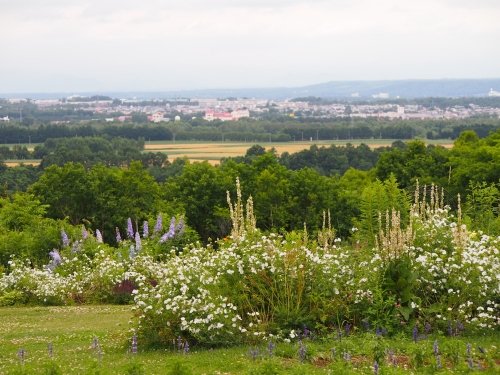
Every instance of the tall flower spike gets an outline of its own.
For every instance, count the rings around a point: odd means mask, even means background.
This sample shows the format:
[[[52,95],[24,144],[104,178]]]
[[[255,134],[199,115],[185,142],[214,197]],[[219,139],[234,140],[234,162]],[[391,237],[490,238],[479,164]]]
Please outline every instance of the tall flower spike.
[[[162,231],[163,227],[162,222],[162,217],[161,213],[159,214],[158,214],[156,223],[154,229],[154,234],[156,234]]]
[[[175,226],[176,220],[175,222],[175,217],[172,217],[171,220],[168,233],[167,234],[168,238],[173,238],[175,235]]]
[[[136,253],[137,253],[141,250],[142,246],[141,239],[139,232],[136,232],[135,235],[135,245]]]
[[[179,236],[183,234],[185,229],[185,226],[183,218],[180,218],[175,227],[175,232],[177,236]]]
[[[82,239],[85,240],[88,238],[88,232],[85,227],[86,226],[82,226]]]
[[[127,221],[127,237],[130,239],[134,238],[134,232],[131,218],[128,218]]]
[[[143,226],[143,238],[147,238],[149,235],[149,226],[148,221],[144,221]]]
[[[98,229],[96,229],[96,239],[98,243],[103,243],[103,238],[100,230]]]
[[[116,234],[116,241],[117,243],[121,243],[122,242],[122,238],[118,227],[115,228]]]
[[[61,238],[63,247],[65,247],[69,246],[70,241],[65,231],[63,230],[61,230]]]

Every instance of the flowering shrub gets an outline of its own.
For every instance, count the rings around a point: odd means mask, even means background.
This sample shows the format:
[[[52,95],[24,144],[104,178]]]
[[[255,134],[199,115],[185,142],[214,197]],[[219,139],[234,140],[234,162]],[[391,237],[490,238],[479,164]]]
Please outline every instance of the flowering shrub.
[[[279,338],[285,339],[307,336],[311,330],[317,332],[342,329],[347,336],[352,329],[359,329],[363,324],[380,333],[398,329],[402,323],[418,337],[419,328],[439,328],[453,335],[466,328],[495,329],[499,328],[500,262],[499,251],[500,237],[491,237],[482,233],[469,233],[461,222],[460,214],[455,218],[434,196],[430,204],[416,203],[411,211],[409,223],[404,227],[398,212],[388,213],[374,249],[344,243],[336,237],[325,214],[323,229],[313,239],[306,230],[279,235],[275,233],[263,234],[256,229],[250,199],[244,211],[239,190],[236,203],[229,202],[233,228],[230,236],[214,245],[203,246],[198,243],[181,247],[189,230],[180,219],[172,218],[164,229],[162,216],[158,217],[151,232],[149,223],[141,225],[142,233],[135,231],[131,221],[127,223],[125,240],[117,229],[118,249],[102,243],[98,233],[94,237],[84,230],[81,239],[73,241],[62,233],[63,249],[52,251],[50,264],[43,268],[33,268],[27,260],[11,259],[10,272],[0,276],[0,304],[23,303],[60,304],[90,302],[134,302],[135,330],[142,340],[167,346],[180,339],[210,345],[229,344]]]

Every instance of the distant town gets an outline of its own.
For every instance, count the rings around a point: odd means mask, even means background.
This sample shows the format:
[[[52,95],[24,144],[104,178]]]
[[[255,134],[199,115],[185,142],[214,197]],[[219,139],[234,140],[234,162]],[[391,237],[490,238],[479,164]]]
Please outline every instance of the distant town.
[[[489,105],[472,99],[468,102],[464,97],[459,104],[451,100],[449,104],[436,103],[430,98],[426,101],[414,102],[402,101],[398,98],[392,98],[386,93],[373,94],[371,100],[357,100],[357,93],[351,94],[351,100],[337,101],[324,100],[317,97],[308,97],[278,100],[255,98],[189,98],[167,99],[119,99],[106,96],[72,96],[56,99],[40,99],[8,98],[0,100],[0,122],[22,121],[23,106],[29,105],[42,112],[69,111],[95,116],[93,119],[108,122],[125,122],[134,121],[134,115],[141,115],[145,122],[158,123],[185,120],[203,119],[207,121],[235,121],[246,118],[261,119],[273,114],[294,118],[329,119],[338,118],[374,118],[408,120],[444,119],[448,120],[475,117],[500,117],[500,105]],[[491,89],[485,98],[500,98],[500,92]],[[68,121],[56,119],[50,123],[63,123]]]

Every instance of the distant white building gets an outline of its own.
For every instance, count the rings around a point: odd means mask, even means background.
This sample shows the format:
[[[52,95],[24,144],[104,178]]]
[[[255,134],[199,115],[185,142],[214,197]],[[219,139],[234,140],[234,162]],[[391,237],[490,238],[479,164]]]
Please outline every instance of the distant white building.
[[[163,112],[158,111],[149,116],[148,117],[149,121],[156,123],[169,121],[168,119],[164,117],[165,113]]]
[[[208,121],[218,120],[225,121],[234,121],[238,120],[242,118],[246,118],[250,117],[250,113],[248,109],[238,109],[231,112],[222,111],[208,110],[205,113],[204,119]]]
[[[500,92],[496,91],[491,88],[488,94],[489,97],[500,97]]]
[[[0,121],[5,122],[9,122],[10,120],[8,116],[4,116],[6,117],[0,117]]]
[[[384,93],[383,92],[376,94],[372,95],[373,98],[378,99],[387,99],[389,98],[389,94],[388,93]]]

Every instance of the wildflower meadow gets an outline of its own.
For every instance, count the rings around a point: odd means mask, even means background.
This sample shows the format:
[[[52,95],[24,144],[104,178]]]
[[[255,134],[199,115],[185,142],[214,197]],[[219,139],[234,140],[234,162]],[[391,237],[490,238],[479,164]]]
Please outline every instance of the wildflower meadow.
[[[437,187],[417,188],[410,212],[388,211],[379,213],[377,234],[373,246],[368,246],[353,227],[350,240],[340,239],[331,224],[330,212],[324,212],[322,229],[310,234],[306,223],[301,231],[262,231],[257,229],[252,197],[244,201],[237,179],[237,195],[227,197],[232,226],[231,233],[225,238],[203,244],[191,241],[190,230],[182,217],[162,217],[140,223],[127,222],[116,228],[116,247],[104,243],[101,234],[82,227],[69,233],[62,231],[60,246],[50,251],[50,263],[35,267],[29,260],[14,256],[0,278],[0,306],[46,306],[56,315],[63,306],[118,309],[120,326],[112,326],[112,340],[104,328],[88,342],[85,357],[93,373],[203,373],[206,351],[233,355],[228,373],[349,373],[462,372],[494,373],[499,370],[498,334],[500,325],[500,237],[468,230],[459,210],[454,213],[443,202],[443,194]],[[29,348],[19,347],[15,358],[11,357],[6,373],[34,368],[35,363]],[[47,341],[46,373],[56,373],[67,365],[53,360],[62,349]],[[123,353],[121,372],[115,372],[106,360]],[[181,362],[170,361],[171,367],[159,367],[162,356],[181,358]]]

